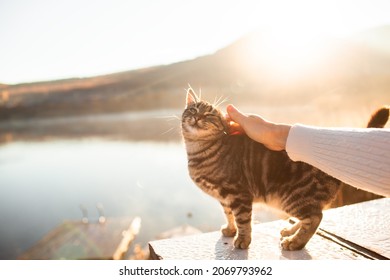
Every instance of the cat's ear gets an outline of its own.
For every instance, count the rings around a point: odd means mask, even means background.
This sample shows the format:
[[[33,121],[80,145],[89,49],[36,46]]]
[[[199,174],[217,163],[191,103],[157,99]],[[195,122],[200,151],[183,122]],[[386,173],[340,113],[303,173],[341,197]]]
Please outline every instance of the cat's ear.
[[[192,89],[193,88],[189,88],[187,91],[186,100],[186,108],[192,104],[194,104],[198,102],[198,98]]]

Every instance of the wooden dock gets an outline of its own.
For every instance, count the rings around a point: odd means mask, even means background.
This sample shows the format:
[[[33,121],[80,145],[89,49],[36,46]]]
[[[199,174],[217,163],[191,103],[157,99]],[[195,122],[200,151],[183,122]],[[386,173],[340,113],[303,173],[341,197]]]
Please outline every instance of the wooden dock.
[[[121,259],[127,251],[130,244],[138,233],[140,226],[141,218],[126,218],[106,218],[104,222],[90,223],[79,221],[66,221],[56,228],[51,231],[32,247],[22,254],[19,259],[47,260],[58,259],[70,259],[74,260],[79,259]]]
[[[249,249],[245,250],[235,249],[232,244],[233,238],[223,237],[219,231],[180,238],[153,241],[149,243],[150,255],[151,259],[160,260],[170,260],[174,259],[183,260],[210,260],[214,259],[221,260],[254,260],[258,259],[275,260],[331,260],[335,259],[352,260],[359,259],[370,260],[377,259],[386,260],[390,259],[390,198],[383,198],[324,211],[324,217],[317,232],[303,250],[297,251],[285,251],[280,246],[280,230],[287,225],[288,221],[280,220],[268,223],[253,225],[252,242]]]

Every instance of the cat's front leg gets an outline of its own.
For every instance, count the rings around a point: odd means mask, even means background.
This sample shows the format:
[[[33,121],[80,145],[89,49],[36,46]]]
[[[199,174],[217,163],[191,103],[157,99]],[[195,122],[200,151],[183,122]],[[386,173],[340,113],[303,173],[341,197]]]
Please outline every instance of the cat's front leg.
[[[251,242],[251,234],[252,226],[251,228],[252,216],[252,200],[244,200],[236,199],[230,206],[234,216],[238,231],[238,233],[234,241],[234,247],[240,249],[247,249]]]
[[[224,237],[234,237],[236,234],[237,230],[235,222],[233,213],[230,207],[227,206],[223,203],[221,203],[222,206],[226,217],[227,223],[226,225],[222,226],[221,231]]]
[[[294,229],[296,232],[289,236],[282,238],[281,245],[283,249],[288,250],[299,250],[303,248],[315,233],[321,221],[322,217],[322,213],[314,214],[310,216],[305,218],[301,218],[300,222],[298,224],[301,226],[297,229]]]

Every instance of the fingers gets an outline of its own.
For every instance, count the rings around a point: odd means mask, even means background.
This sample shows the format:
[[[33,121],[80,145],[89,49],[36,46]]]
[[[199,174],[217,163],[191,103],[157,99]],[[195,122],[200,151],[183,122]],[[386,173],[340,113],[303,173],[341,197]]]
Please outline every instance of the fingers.
[[[242,113],[236,108],[231,104],[230,103],[227,107],[227,112],[229,116],[230,120],[234,121],[234,122],[239,124],[242,125],[242,124],[245,120],[248,117]]]
[[[232,121],[230,121],[229,126],[229,134],[231,135],[235,135],[244,134],[245,132],[240,125]]]
[[[245,133],[245,132],[241,125],[247,117],[243,114],[236,108],[232,105],[231,104],[227,106],[227,113],[226,120],[228,121],[229,125],[229,134],[232,135],[236,135]]]

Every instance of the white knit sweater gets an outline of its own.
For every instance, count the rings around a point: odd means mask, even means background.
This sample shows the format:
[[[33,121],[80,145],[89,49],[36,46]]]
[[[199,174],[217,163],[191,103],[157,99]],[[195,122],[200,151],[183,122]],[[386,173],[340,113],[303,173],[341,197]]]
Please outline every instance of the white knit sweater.
[[[294,125],[290,130],[286,145],[286,150],[290,158],[295,161],[302,161],[310,164],[338,179],[357,188],[390,197],[390,129],[362,129],[340,128],[322,128],[299,125]]]

